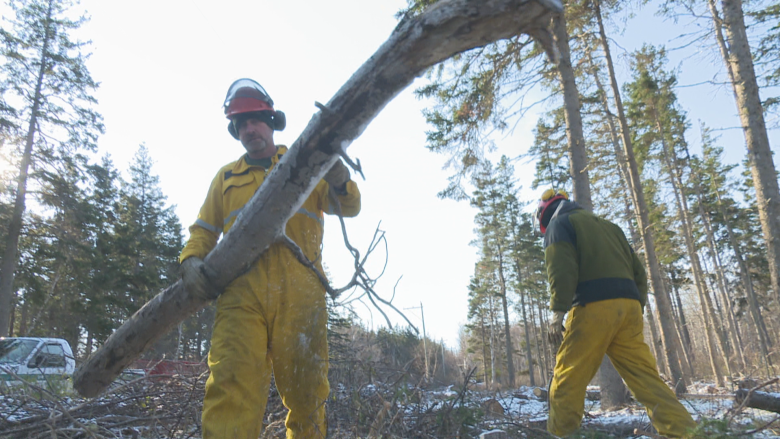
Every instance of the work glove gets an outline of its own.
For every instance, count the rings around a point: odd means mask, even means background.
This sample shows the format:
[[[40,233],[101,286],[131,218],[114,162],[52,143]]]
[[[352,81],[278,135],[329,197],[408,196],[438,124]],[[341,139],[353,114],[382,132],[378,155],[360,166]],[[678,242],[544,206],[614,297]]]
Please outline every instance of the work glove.
[[[202,261],[199,257],[190,257],[181,263],[181,275],[184,286],[188,293],[203,300],[211,301],[217,298],[219,293],[210,282],[209,278],[216,278],[216,273]]]
[[[566,312],[562,311],[554,311],[553,317],[549,324],[548,333],[548,340],[555,346],[561,345],[563,338],[563,334],[565,330],[563,325],[564,319]]]
[[[324,180],[332,187],[337,190],[343,190],[345,185],[350,179],[350,174],[348,168],[344,164],[341,159],[337,160],[324,177]]]

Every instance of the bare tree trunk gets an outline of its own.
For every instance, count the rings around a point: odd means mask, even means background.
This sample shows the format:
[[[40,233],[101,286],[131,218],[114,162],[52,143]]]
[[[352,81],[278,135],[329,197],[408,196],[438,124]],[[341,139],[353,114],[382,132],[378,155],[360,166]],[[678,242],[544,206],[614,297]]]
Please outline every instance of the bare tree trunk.
[[[544,355],[544,361],[545,375],[541,381],[545,382],[552,376],[553,370],[551,370],[556,360],[557,353],[552,351],[552,347],[548,344],[547,331],[543,328],[547,328],[547,323],[544,317],[544,312],[541,301],[537,301],[537,309],[539,317],[540,326],[539,326],[541,335],[540,338],[542,342],[542,351]]]
[[[481,322],[481,329],[482,349],[483,371],[484,380],[486,385],[488,383],[488,379],[487,375],[488,371],[488,365],[487,346],[488,346],[485,334],[486,334],[486,331],[484,319],[484,315],[482,314],[480,324]]]
[[[694,376],[693,365],[695,357],[691,335],[690,336],[689,324],[686,318],[678,288],[673,283],[672,288],[673,295],[672,300],[674,304],[676,302],[678,313],[678,325],[680,333],[679,337],[682,345],[682,350],[689,364],[689,371],[691,376]]]
[[[531,319],[533,332],[533,337],[536,342],[537,357],[538,357],[540,368],[539,372],[540,376],[540,380],[543,384],[549,375],[548,364],[548,358],[547,349],[544,337],[541,336],[541,316],[539,316],[539,326],[537,326],[537,314],[533,298],[529,296],[529,310],[531,315]]]
[[[700,188],[697,179],[696,188],[698,200],[698,210],[704,226],[707,237],[707,241],[713,266],[715,271],[717,284],[717,289],[725,308],[726,319],[728,323],[729,336],[731,337],[735,355],[734,356],[737,362],[736,368],[744,370],[746,363],[744,356],[744,348],[741,337],[738,323],[734,315],[730,300],[728,296],[728,291],[724,271],[717,250],[710,217],[705,213],[702,205],[703,201]]]
[[[9,332],[10,313],[14,290],[15,271],[18,263],[18,245],[22,227],[22,220],[26,207],[26,192],[29,168],[32,162],[32,153],[37,125],[38,114],[42,98],[42,88],[48,68],[48,48],[52,37],[50,24],[52,12],[52,5],[51,0],[48,5],[45,34],[41,51],[41,63],[38,73],[24,148],[17,183],[14,206],[5,242],[5,248],[2,261],[0,265],[0,337],[7,336]]]
[[[495,306],[493,302],[493,294],[489,294],[490,326],[490,351],[491,373],[491,384],[495,384],[496,380],[496,340],[495,331],[496,325],[495,310]]]
[[[502,250],[499,246],[498,253],[498,265],[499,284],[501,291],[501,295],[503,315],[505,337],[506,353],[507,359],[508,381],[510,388],[514,388],[515,384],[515,374],[513,356],[513,348],[510,329],[507,295],[506,281],[504,275]]]
[[[631,177],[629,176],[628,163],[623,153],[620,148],[620,141],[614,121],[614,117],[609,108],[607,93],[603,86],[599,75],[592,58],[592,52],[588,50],[587,54],[589,63],[591,67],[590,71],[596,85],[602,106],[604,117],[607,122],[621,180],[626,187],[629,188],[629,192],[633,193]],[[649,317],[647,321],[649,325],[652,339],[651,343],[658,365],[663,368],[668,375],[668,363],[662,350],[660,344],[652,306],[648,300],[647,307],[647,312]],[[634,245],[641,242],[641,238],[632,224],[632,219],[637,217],[636,211],[632,209],[631,199],[626,198],[624,217],[629,229]]]
[[[650,283],[656,297],[658,309],[658,318],[661,330],[661,337],[665,354],[665,358],[677,394],[686,393],[686,379],[680,366],[678,352],[675,346],[675,333],[674,324],[671,318],[671,302],[663,283],[655,250],[653,235],[638,168],[634,155],[629,129],[622,103],[601,14],[600,7],[600,0],[596,0],[593,4],[598,24],[601,43],[604,51],[618,114],[625,155],[629,164],[629,173],[632,184],[634,203],[639,214],[637,220],[640,234],[645,247],[645,256],[650,279]]]
[[[659,349],[658,337],[659,337],[653,316],[653,308],[650,300],[648,299],[646,306],[646,318],[650,330],[651,338],[651,343],[650,343],[653,348],[657,363],[657,366],[661,368],[664,373],[668,374],[669,372],[665,368],[665,362],[661,361],[663,357],[661,352]]]
[[[522,316],[525,334],[526,350],[526,360],[528,364],[529,378],[529,383],[533,388],[535,385],[535,368],[534,368],[530,334],[532,325],[528,321],[525,299],[526,293],[524,292],[520,292],[521,300]]]
[[[534,369],[531,344],[531,338],[530,334],[532,325],[529,325],[529,321],[527,317],[526,301],[525,298],[527,293],[523,291],[518,291],[520,299],[521,314],[524,328],[526,347],[526,359],[528,366],[530,386],[535,387]],[[519,282],[522,271],[519,261],[515,257],[515,270],[518,276],[518,280]]]
[[[742,254],[723,204],[719,189],[715,187],[711,188],[717,197],[719,212],[723,218],[730,244],[737,260],[739,268],[741,280],[748,299],[748,305],[759,340],[759,345],[762,357],[767,360],[768,364],[773,368],[773,364],[770,354],[770,348],[772,344],[762,317],[747,264]]]
[[[769,265],[772,287],[776,300],[780,300],[780,221],[780,190],[778,186],[777,175],[769,142],[750,48],[745,26],[741,0],[722,0],[723,20],[719,18],[713,0],[709,0],[719,46],[733,86],[748,153],[748,157],[755,189],[760,221],[767,248],[767,258]],[[721,26],[725,29],[728,41],[723,40]]]
[[[27,301],[25,300],[21,308],[21,313],[19,325],[19,331],[18,336],[27,336],[27,325],[28,319],[29,305]]]
[[[559,52],[558,67],[563,94],[564,104],[564,111],[568,144],[568,152],[570,159],[570,172],[573,183],[574,199],[586,209],[592,211],[591,193],[588,174],[588,159],[583,132],[579,94],[575,79],[575,75],[571,63],[569,40],[564,13],[563,13],[553,19],[552,26],[556,44]]]
[[[391,36],[314,117],[244,208],[236,223],[206,258],[206,262],[219,274],[211,283],[221,290],[252,265],[269,246],[283,239],[285,224],[352,141],[358,137],[384,106],[429,67],[465,50],[525,32],[532,33],[549,49],[550,37],[544,26],[549,22],[551,13],[560,11],[560,3],[553,0],[495,0],[487,2],[474,2],[467,0],[454,0],[434,4],[418,17],[406,17],[395,29]],[[105,389],[119,373],[157,339],[165,334],[185,318],[205,306],[207,303],[189,296],[179,281],[152,299],[111,336],[107,342],[74,373],[74,386],[83,396],[95,396]]]
[[[728,371],[728,354],[722,333],[719,329],[715,319],[715,313],[703,276],[700,259],[694,242],[692,221],[689,215],[688,207],[680,174],[681,174],[672,146],[667,142],[665,130],[659,119],[656,108],[651,103],[651,110],[663,147],[663,153],[676,201],[679,220],[683,226],[683,235],[694,280],[694,285],[700,301],[705,324],[705,333],[710,355],[710,362],[714,376],[720,387],[725,386],[724,376],[717,358],[718,351],[713,333],[717,335],[723,355],[723,362]]]
[[[570,173],[572,177],[574,198],[582,207],[589,211],[593,210],[588,172],[588,159],[583,132],[581,114],[581,105],[571,61],[569,41],[564,12],[553,19],[553,32],[559,53],[558,70],[563,90],[566,128],[570,161]],[[626,405],[629,401],[629,393],[617,371],[606,354],[602,360],[598,375],[602,393],[602,409],[611,410]]]

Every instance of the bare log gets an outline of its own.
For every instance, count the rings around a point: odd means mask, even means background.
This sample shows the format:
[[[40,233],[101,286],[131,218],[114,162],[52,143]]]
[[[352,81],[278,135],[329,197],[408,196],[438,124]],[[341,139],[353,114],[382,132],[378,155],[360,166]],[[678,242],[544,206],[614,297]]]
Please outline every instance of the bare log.
[[[313,188],[354,139],[358,137],[384,106],[428,68],[460,52],[522,33],[532,34],[549,45],[550,38],[546,28],[553,14],[562,10],[559,0],[452,0],[438,2],[419,16],[402,20],[386,42],[359,69],[311,121],[273,170],[261,188],[247,204],[231,229],[205,260],[219,275],[211,281],[221,290],[250,267],[270,245],[281,239],[287,220],[297,211]],[[180,281],[166,289],[145,305],[117,330],[74,374],[74,387],[82,396],[93,397],[99,394],[133,361],[154,342],[191,314],[204,307],[207,303],[187,295]]]
[[[769,411],[777,413],[780,413],[780,394],[755,391],[751,392],[746,389],[739,389],[734,396],[736,403],[741,406]]]

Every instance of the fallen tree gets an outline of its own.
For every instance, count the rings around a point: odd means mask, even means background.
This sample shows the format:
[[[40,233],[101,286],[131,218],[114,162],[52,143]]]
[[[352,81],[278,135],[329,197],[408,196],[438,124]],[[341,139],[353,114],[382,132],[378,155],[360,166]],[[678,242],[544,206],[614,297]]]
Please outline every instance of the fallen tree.
[[[745,407],[759,409],[776,413],[780,413],[780,394],[755,391],[751,392],[746,389],[739,389],[734,396],[736,403]]]
[[[247,270],[271,244],[285,240],[284,232],[286,222],[298,209],[314,187],[338,158],[345,155],[346,148],[362,133],[373,118],[399,93],[428,68],[460,52],[523,33],[534,35],[552,54],[551,38],[547,28],[552,14],[562,10],[559,0],[449,0],[436,3],[420,16],[404,18],[384,44],[367,60],[326,105],[317,105],[320,109],[240,214],[234,225],[204,261],[218,273],[211,281],[220,290]],[[190,296],[183,288],[180,281],[164,290],[144,306],[110,336],[108,340],[73,375],[74,388],[87,398],[97,396],[133,361],[154,342],[191,314],[205,306],[206,302]]]

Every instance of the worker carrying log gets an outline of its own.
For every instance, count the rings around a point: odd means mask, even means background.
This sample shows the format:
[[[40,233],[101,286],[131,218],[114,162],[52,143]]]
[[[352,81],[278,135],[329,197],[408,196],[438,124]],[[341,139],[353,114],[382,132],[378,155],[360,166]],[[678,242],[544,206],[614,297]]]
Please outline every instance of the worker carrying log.
[[[299,262],[292,251],[282,243],[274,243],[245,273],[229,284],[217,300],[217,308],[208,360],[211,373],[207,381],[202,416],[203,438],[257,438],[260,433],[268,396],[272,371],[283,402],[289,411],[286,421],[287,438],[314,438],[326,436],[325,403],[329,393],[328,372],[327,319],[325,289],[315,272]],[[212,299],[218,295],[209,282],[209,270],[202,260],[216,245],[221,234],[228,232],[243,208],[287,149],[274,143],[273,134],[285,128],[285,114],[274,109],[274,103],[266,91],[253,79],[239,79],[230,86],[224,105],[229,133],[242,144],[246,152],[241,158],[221,168],[213,180],[197,219],[189,229],[190,237],[180,256],[183,284],[190,294]],[[339,159],[319,183],[299,210],[286,224],[286,234],[320,270],[324,214],[338,212],[347,217],[356,216],[360,210],[360,194],[345,165]]]
[[[554,344],[560,343],[549,393],[548,431],[557,436],[567,436],[579,428],[583,416],[586,387],[598,370],[604,355],[608,356],[636,399],[644,405],[653,424],[660,434],[669,437],[681,437],[696,425],[689,413],[676,398],[674,393],[660,378],[655,361],[643,337],[643,312],[647,299],[647,276],[639,259],[630,246],[620,227],[587,211],[569,199],[564,191],[548,189],[543,194],[535,215],[544,238],[545,260],[551,296],[550,307],[554,314],[548,333]],[[568,317],[564,328],[564,316],[568,311]]]

